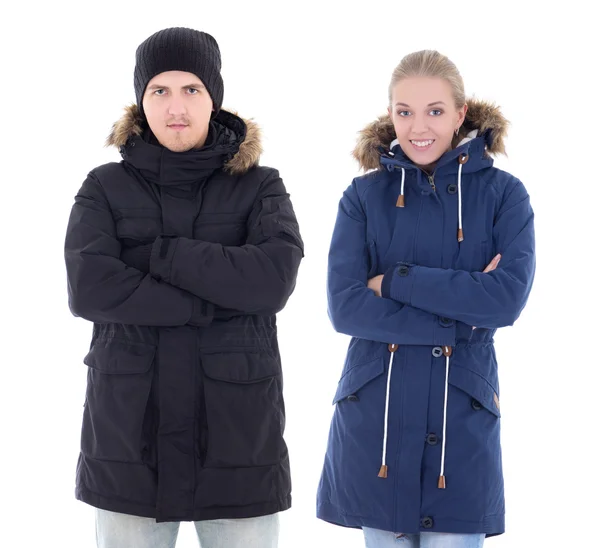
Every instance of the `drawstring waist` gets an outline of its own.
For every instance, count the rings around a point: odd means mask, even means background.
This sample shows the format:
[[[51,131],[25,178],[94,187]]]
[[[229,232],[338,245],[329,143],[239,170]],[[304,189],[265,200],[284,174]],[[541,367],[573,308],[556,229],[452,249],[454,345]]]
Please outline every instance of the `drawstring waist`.
[[[440,470],[440,474],[438,480],[438,489],[446,489],[445,467],[446,447],[447,413],[449,380],[450,358],[452,354],[452,347],[448,346],[443,346],[442,350],[445,360],[445,373],[444,396],[442,439],[442,449]],[[388,478],[387,453],[387,441],[388,435],[389,413],[391,378],[395,354],[398,349],[398,344],[389,344],[388,348],[390,356],[387,379],[384,416],[384,424],[382,462],[378,475],[381,478]]]

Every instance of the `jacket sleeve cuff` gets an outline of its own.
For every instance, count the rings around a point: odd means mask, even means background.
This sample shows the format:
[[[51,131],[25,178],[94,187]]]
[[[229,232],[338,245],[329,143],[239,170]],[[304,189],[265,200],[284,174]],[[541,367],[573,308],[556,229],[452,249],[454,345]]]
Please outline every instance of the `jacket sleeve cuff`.
[[[153,244],[150,259],[149,271],[152,276],[167,283],[172,283],[171,276],[172,265],[175,252],[179,238],[174,236],[162,235],[157,238]]]
[[[187,324],[197,327],[204,327],[210,325],[213,319],[215,307],[212,303],[199,298],[193,298],[193,306],[192,313]]]
[[[381,288],[381,294],[383,298],[391,299],[391,285],[395,269],[397,268],[397,265],[394,265],[388,269],[384,274],[382,281]]]
[[[419,271],[419,266],[400,262],[387,270],[382,281],[382,297],[390,298],[400,303],[412,305],[411,299],[412,297],[414,284]]]

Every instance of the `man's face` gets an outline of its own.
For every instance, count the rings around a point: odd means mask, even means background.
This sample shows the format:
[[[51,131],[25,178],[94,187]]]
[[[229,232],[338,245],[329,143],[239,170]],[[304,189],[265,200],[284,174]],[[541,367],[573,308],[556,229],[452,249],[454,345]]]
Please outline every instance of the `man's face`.
[[[155,76],[148,84],[144,93],[142,105],[145,115],[151,130],[159,142],[165,147],[174,152],[183,152],[192,149],[199,149],[204,145],[207,138],[213,103],[208,91],[200,79],[195,75],[188,72],[178,71],[168,71]]]

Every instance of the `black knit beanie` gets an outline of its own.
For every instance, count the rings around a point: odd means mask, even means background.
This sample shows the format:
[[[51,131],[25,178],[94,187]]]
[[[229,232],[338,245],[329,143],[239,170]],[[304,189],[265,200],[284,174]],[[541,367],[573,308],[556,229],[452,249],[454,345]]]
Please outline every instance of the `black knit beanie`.
[[[175,70],[189,72],[196,75],[203,83],[211,96],[214,110],[213,117],[217,114],[222,105],[224,89],[222,78],[220,74],[221,66],[221,60],[219,48],[216,40],[209,34],[188,28],[176,27],[159,31],[148,38],[136,49],[136,64],[134,72],[134,85],[137,103],[140,113],[145,117],[142,104],[144,92],[150,80],[157,75],[163,72]]]

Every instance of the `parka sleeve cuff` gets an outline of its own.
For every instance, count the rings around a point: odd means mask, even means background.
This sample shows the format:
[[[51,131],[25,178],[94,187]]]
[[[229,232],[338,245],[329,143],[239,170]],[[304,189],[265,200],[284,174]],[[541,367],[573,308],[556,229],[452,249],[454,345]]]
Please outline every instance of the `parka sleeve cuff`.
[[[163,281],[167,283],[172,283],[171,276],[171,270],[177,244],[179,240],[177,236],[163,235],[157,238],[153,244],[150,259],[150,274],[155,278]]]
[[[208,301],[199,298],[195,298],[193,302],[193,308],[191,316],[187,324],[197,327],[206,327],[211,323],[214,317],[215,307],[213,304]]]
[[[397,267],[397,265],[394,265],[388,269],[384,274],[381,285],[381,296],[384,298],[391,299],[391,285],[393,277],[394,271]]]
[[[420,267],[408,263],[400,262],[387,270],[382,281],[382,297],[389,298],[404,304],[412,305],[411,299],[414,285]]]

